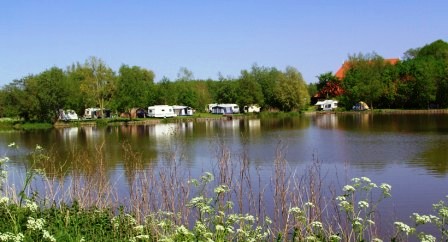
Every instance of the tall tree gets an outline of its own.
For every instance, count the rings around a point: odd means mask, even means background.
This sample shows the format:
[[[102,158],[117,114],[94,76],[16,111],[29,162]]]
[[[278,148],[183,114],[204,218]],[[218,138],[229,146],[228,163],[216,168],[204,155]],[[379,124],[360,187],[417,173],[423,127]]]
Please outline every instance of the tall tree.
[[[131,108],[138,107],[144,107],[148,106],[149,102],[148,98],[154,84],[154,79],[155,75],[152,71],[136,66],[130,67],[126,65],[122,65],[119,70],[119,74],[117,80],[116,90],[114,98],[115,109],[116,107],[118,111],[124,112],[123,111],[129,112]]]
[[[262,90],[260,84],[256,80],[254,74],[244,70],[241,72],[241,76],[238,80],[238,85],[237,90],[238,94],[238,98],[237,102],[240,107],[244,107],[246,105],[257,104],[260,106],[264,106],[264,99]]]
[[[98,58],[94,57],[89,57],[86,61],[83,68],[86,72],[85,78],[82,82],[80,87],[82,92],[89,98],[93,99],[102,111],[110,100],[115,89],[115,75],[111,68],[106,65],[104,61]]]
[[[382,73],[383,69],[386,64],[383,58],[374,53],[365,55],[361,54],[349,56],[350,68],[347,72],[343,80],[343,87],[347,94],[344,96],[349,99],[346,101],[353,103],[360,101],[366,101],[372,109],[374,105],[384,93],[385,89],[385,86],[382,80]]]
[[[292,67],[287,67],[285,73],[278,79],[274,88],[274,92],[276,97],[276,103],[278,108],[283,111],[289,111],[305,109],[310,100],[307,87],[300,72],[296,69]]]

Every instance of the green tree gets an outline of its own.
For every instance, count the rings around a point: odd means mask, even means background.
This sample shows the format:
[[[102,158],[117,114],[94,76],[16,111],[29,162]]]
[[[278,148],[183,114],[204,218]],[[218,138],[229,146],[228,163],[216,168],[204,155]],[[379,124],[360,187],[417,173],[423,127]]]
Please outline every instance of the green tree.
[[[24,79],[24,90],[26,98],[20,105],[21,112],[20,110],[21,115],[25,120],[51,122],[56,121],[59,109],[63,109],[66,103],[67,97],[69,94],[67,88],[67,79],[65,73],[59,68],[54,67],[48,70],[47,70],[36,76],[30,76]]]
[[[85,96],[88,100],[93,100],[99,107],[102,111],[111,99],[116,87],[115,86],[115,75],[111,68],[106,65],[104,61],[98,58],[94,57],[89,57],[86,61],[83,67],[85,74],[85,78],[82,80],[80,88],[81,91]]]
[[[175,104],[176,100],[176,96],[174,94],[173,89],[174,91],[174,86],[172,82],[166,77],[163,77],[161,81],[156,84],[155,92],[156,94],[152,104],[151,102],[150,105],[166,105],[171,104],[171,105]]]
[[[296,69],[292,67],[287,67],[285,73],[278,79],[274,88],[274,92],[276,97],[276,103],[278,108],[283,111],[291,111],[296,110],[305,109],[310,100],[307,87],[300,72]]]
[[[238,80],[238,84],[237,88],[238,96],[237,102],[240,107],[244,107],[246,105],[257,104],[263,107],[264,103],[263,91],[260,84],[256,81],[255,76],[251,73],[245,70],[241,71],[241,76]]]
[[[345,102],[346,106],[350,106],[350,103],[355,103],[359,101],[364,101],[368,103],[373,110],[374,105],[373,104],[379,101],[380,97],[385,93],[385,87],[382,77],[382,73],[385,65],[387,65],[383,58],[374,53],[365,55],[361,54],[349,56],[349,60],[351,67],[347,72],[342,83],[343,83],[343,87],[346,93],[345,98],[346,96]]]
[[[253,65],[251,69],[251,73],[256,81],[260,86],[262,90],[264,100],[264,104],[260,104],[263,109],[268,110],[272,108],[274,109],[278,108],[276,96],[275,91],[275,87],[278,80],[282,77],[283,73],[275,68],[262,67],[256,66],[258,65]]]
[[[148,98],[154,84],[154,79],[155,75],[152,71],[136,66],[130,67],[126,65],[122,65],[119,70],[119,74],[117,80],[116,91],[114,97],[114,105],[117,110],[122,112],[124,111],[129,112],[132,108],[137,107],[147,107],[149,102]]]
[[[28,96],[25,91],[25,87],[24,85],[25,79],[21,79],[19,80],[15,80],[11,83],[4,86],[0,93],[0,101],[1,117],[8,117],[23,118],[29,121],[28,109],[30,107],[26,107],[26,104],[32,103],[28,101]]]
[[[233,80],[222,80],[218,82],[218,88],[217,88],[215,100],[219,103],[236,103],[238,99],[238,93],[237,91],[238,85],[237,81]]]

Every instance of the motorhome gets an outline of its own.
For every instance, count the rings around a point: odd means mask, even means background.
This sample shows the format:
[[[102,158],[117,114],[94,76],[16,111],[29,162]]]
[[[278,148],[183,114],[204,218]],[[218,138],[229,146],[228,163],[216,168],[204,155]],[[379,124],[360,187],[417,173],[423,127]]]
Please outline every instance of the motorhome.
[[[177,116],[174,112],[174,110],[172,106],[166,105],[157,105],[153,106],[149,106],[148,109],[148,117],[153,117],[162,118],[173,117]]]

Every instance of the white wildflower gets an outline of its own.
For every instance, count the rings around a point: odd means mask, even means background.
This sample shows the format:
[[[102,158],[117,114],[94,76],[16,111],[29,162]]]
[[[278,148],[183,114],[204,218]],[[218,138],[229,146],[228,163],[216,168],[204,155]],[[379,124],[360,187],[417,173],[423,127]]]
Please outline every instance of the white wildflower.
[[[1,197],[0,200],[0,205],[5,205],[9,202],[9,198],[7,197]]]
[[[341,201],[339,204],[340,208],[341,207],[346,211],[352,211],[353,209],[352,205],[348,202],[346,201]]]
[[[190,234],[190,232],[184,225],[180,225],[182,226],[177,227],[176,232],[177,234],[186,235]]]
[[[346,192],[354,192],[356,190],[353,186],[349,185],[345,185],[342,190]]]
[[[404,234],[408,235],[413,232],[413,229],[408,225],[402,222],[395,222],[394,224],[396,228],[400,231],[406,233]]]
[[[227,185],[220,185],[214,189],[214,192],[217,194],[225,193],[229,191],[229,189]]]
[[[38,206],[35,202],[30,200],[26,200],[26,205],[24,206],[32,212],[36,212],[38,210]]]
[[[383,195],[388,197],[392,195],[390,193],[391,189],[391,185],[384,183],[383,182],[380,186],[381,191],[382,189]]]
[[[337,235],[332,235],[329,237],[330,241],[336,241],[334,242],[338,241],[341,241],[342,240],[341,237],[340,237]]]
[[[143,233],[144,229],[143,225],[139,225],[134,227],[134,231],[139,234]]]
[[[149,240],[150,238],[150,236],[148,235],[139,235],[135,236],[136,239],[143,240]]]
[[[223,226],[219,224],[218,223],[215,227],[216,231],[224,231],[225,230],[224,226]]]
[[[20,242],[24,240],[24,235],[21,233],[19,233],[16,235],[10,232],[2,233],[0,231],[0,241],[9,241]]]
[[[369,203],[366,201],[359,201],[358,204],[359,207],[362,208],[368,208],[369,207]]]
[[[431,217],[428,215],[420,215],[417,213],[413,213],[413,216],[415,221],[417,225],[420,224],[432,223],[431,222]]]
[[[384,241],[378,238],[374,238],[373,240],[372,238],[372,242],[382,242]]]
[[[15,147],[17,145],[15,144],[17,143],[13,142],[9,144],[8,147]]]
[[[307,236],[305,239],[305,241],[318,241],[318,239],[314,236],[310,235],[312,236]]]
[[[310,202],[307,202],[303,205],[306,207],[315,207],[315,205],[314,204]]]
[[[318,221],[313,221],[311,224],[311,225],[313,228],[322,229],[323,227],[322,223]]]
[[[421,242],[435,242],[436,240],[437,239],[433,236],[429,234],[425,234],[421,233],[422,234],[418,234],[420,235],[418,236]]]
[[[35,231],[41,231],[43,228],[45,224],[45,220],[43,218],[35,219],[33,217],[29,217],[27,221],[27,225],[26,225],[28,229]]]
[[[367,183],[371,183],[371,180],[367,177],[361,177],[361,179],[362,181]]]
[[[293,207],[289,209],[289,213],[291,213],[295,215],[300,215],[302,214],[302,210],[298,207]]]
[[[57,240],[46,230],[42,230],[43,234],[43,238],[52,242],[54,242]]]

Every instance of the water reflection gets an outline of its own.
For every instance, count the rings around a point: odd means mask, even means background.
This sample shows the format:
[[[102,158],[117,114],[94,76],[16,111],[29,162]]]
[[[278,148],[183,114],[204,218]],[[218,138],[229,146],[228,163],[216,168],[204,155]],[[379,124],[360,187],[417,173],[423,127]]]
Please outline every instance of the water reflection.
[[[409,162],[412,166],[421,167],[425,168],[429,174],[437,176],[447,176],[448,172],[448,141],[445,137],[441,139],[437,143],[429,145],[429,148],[421,153],[415,158]]]
[[[267,177],[272,171],[278,143],[287,144],[286,158],[290,167],[301,169],[316,157],[328,168],[329,177],[335,177],[335,170],[346,171],[352,176],[369,176],[380,182],[388,182],[399,189],[397,204],[405,204],[410,210],[427,203],[428,198],[435,202],[445,195],[442,188],[429,190],[419,184],[438,187],[448,183],[448,115],[403,115],[360,113],[353,114],[332,114],[253,119],[213,120],[198,122],[187,122],[145,125],[129,125],[102,127],[77,127],[51,130],[0,132],[0,151],[11,159],[8,169],[24,173],[24,166],[29,166],[33,160],[32,152],[37,144],[45,148],[45,152],[52,158],[39,163],[37,167],[43,169],[48,177],[63,181],[71,177],[95,177],[98,173],[105,174],[111,179],[123,179],[120,189],[126,192],[126,185],[135,180],[135,174],[140,171],[161,169],[173,160],[186,171],[198,174],[205,170],[213,169],[219,154],[219,145],[225,145],[231,150],[231,158],[237,160],[246,154],[249,159],[249,165],[258,169]],[[14,142],[20,147],[16,150],[7,149],[7,144]],[[416,201],[409,201],[408,197],[414,197]],[[412,189],[408,188],[409,184],[413,185]],[[417,194],[425,194],[424,198]]]

